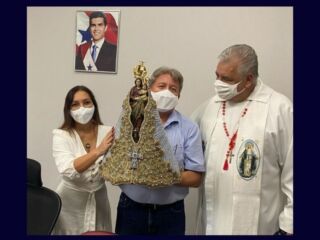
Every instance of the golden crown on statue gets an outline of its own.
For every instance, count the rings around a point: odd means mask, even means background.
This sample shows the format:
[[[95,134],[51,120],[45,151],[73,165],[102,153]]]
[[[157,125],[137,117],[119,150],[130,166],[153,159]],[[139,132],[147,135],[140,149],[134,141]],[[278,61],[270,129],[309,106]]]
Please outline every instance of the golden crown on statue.
[[[148,80],[149,78],[147,76],[147,70],[145,66],[144,67],[144,62],[142,61],[140,61],[140,64],[136,65],[133,70],[134,78],[136,79],[138,78],[142,80],[144,84],[148,84]]]

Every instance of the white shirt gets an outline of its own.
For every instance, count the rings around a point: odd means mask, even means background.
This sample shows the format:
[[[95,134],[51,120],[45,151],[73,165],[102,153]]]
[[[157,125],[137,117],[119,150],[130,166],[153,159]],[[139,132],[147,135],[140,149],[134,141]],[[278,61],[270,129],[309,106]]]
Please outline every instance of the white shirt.
[[[201,234],[268,234],[272,235],[280,228],[288,233],[293,233],[293,171],[292,166],[293,158],[292,154],[293,140],[293,109],[290,100],[258,81],[254,91],[248,98],[250,102],[246,116],[239,122],[239,132],[233,158],[228,171],[222,169],[229,141],[226,137],[223,128],[220,108],[222,100],[216,95],[197,109],[192,116],[199,125],[205,147],[205,153],[207,169],[204,183],[200,190],[200,194],[198,210],[198,222],[197,231]],[[254,136],[246,136],[246,133],[255,135],[249,131],[255,122],[263,126],[262,139],[258,141],[257,145],[261,145],[261,158],[257,173],[253,178],[244,180],[239,171],[240,144],[243,139],[258,139]],[[232,117],[234,123],[238,118],[240,107],[227,104],[226,111],[226,121],[229,130],[232,120],[227,118],[229,112],[235,109],[236,117]],[[265,107],[265,115],[258,111]],[[252,187],[248,191],[247,186]],[[257,184],[252,185],[256,180]]]
[[[60,195],[62,202],[62,208],[57,222],[54,229],[53,234],[71,235],[78,235],[84,232],[97,230],[104,231],[112,231],[111,222],[111,214],[107,191],[104,180],[98,173],[98,169],[102,162],[102,156],[97,159],[94,164],[82,173],[77,172],[74,166],[74,160],[79,157],[85,155],[86,151],[77,132],[74,131],[74,137],[66,131],[59,129],[53,129],[53,155],[58,171],[62,175],[62,179],[56,191]],[[98,125],[97,147],[111,128],[108,126]]]

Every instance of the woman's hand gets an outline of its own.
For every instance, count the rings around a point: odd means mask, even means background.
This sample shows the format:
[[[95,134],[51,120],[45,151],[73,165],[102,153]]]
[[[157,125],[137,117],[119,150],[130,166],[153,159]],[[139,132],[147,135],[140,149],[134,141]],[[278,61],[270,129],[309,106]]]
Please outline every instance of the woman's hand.
[[[112,128],[106,135],[100,144],[96,149],[99,156],[100,156],[106,153],[112,145],[114,140],[115,135],[115,131],[113,126]]]
[[[115,131],[113,126],[112,128],[106,135],[98,147],[93,149],[88,153],[74,160],[74,168],[75,168],[77,172],[81,173],[88,169],[91,165],[95,163],[95,162],[101,155],[105,154],[112,145],[114,140],[114,137]]]

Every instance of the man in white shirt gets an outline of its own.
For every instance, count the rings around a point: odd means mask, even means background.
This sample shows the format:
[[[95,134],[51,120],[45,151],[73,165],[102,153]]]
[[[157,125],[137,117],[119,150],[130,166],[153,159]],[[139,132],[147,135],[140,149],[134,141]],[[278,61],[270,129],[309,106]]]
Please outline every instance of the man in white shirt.
[[[258,77],[258,61],[256,53],[250,46],[242,44],[229,47],[220,54],[216,72],[215,90],[218,94],[205,102],[193,113],[192,117],[199,125],[205,150],[206,166],[206,176],[200,191],[198,208],[197,225],[198,234],[219,235],[258,235],[293,234],[293,157],[292,153],[293,143],[293,107],[291,101],[283,95],[266,86]]]

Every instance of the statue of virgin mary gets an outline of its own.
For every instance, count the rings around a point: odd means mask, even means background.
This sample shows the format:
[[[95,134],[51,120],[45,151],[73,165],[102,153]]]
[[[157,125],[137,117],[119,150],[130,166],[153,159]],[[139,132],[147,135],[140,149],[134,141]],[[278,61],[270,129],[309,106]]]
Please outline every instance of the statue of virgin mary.
[[[134,85],[130,90],[123,102],[121,114],[115,128],[115,140],[113,145],[107,153],[101,166],[100,171],[101,175],[108,181],[115,185],[126,184],[141,184],[150,187],[159,187],[172,185],[180,182],[180,170],[168,140],[164,129],[161,123],[159,114],[157,110],[156,104],[151,95],[148,88],[148,83],[147,70],[142,62],[134,68]]]

